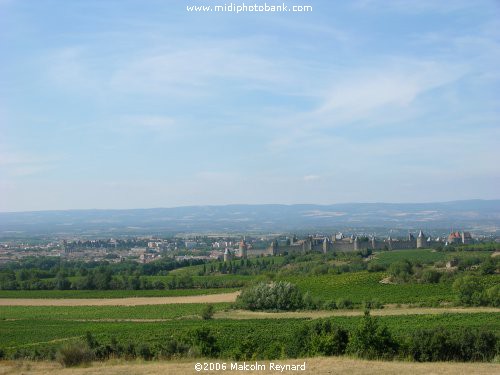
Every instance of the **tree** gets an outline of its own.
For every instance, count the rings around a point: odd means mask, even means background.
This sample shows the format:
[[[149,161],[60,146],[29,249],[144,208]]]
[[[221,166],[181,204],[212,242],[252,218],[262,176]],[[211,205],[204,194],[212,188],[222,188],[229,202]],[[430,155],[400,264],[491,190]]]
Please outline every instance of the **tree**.
[[[215,312],[215,309],[213,305],[211,304],[207,304],[209,305],[205,305],[201,313],[201,316],[203,320],[210,320],[212,319]]]
[[[347,351],[349,354],[353,354],[361,358],[371,359],[382,358],[392,358],[397,351],[398,346],[386,326],[380,326],[376,318],[370,316],[369,310],[366,310],[363,319],[353,333],[347,347]]]
[[[304,300],[301,292],[295,284],[283,281],[278,281],[267,284],[262,282],[243,290],[241,294],[237,298],[236,304],[244,309],[255,310],[296,310],[304,307]]]
[[[203,327],[194,330],[191,335],[191,339],[194,345],[199,349],[202,356],[207,357],[215,357],[220,353],[220,348],[217,343],[217,339],[209,328]]]
[[[484,299],[483,286],[481,283],[479,278],[474,276],[465,276],[458,279],[453,283],[453,288],[457,293],[457,297],[459,304],[470,306],[479,306],[485,303]]]
[[[388,271],[393,279],[404,281],[408,281],[412,273],[412,264],[407,260],[401,260],[390,265]]]
[[[63,274],[59,272],[56,278],[55,288],[59,290],[66,290],[70,289],[71,285],[71,284],[67,278],[63,276]]]

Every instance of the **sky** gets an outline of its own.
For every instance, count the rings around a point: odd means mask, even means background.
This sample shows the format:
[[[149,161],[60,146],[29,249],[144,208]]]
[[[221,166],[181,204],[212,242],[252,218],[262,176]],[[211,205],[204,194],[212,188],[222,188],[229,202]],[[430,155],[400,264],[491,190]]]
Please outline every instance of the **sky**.
[[[230,5],[226,0],[0,0],[0,211],[169,207],[186,205],[253,204],[269,203],[420,202],[500,198],[500,1],[368,0],[339,1],[285,0],[286,5],[312,6],[312,12],[188,12],[187,5]],[[264,1],[253,0],[251,4],[264,5]],[[268,5],[284,1],[266,0]]]

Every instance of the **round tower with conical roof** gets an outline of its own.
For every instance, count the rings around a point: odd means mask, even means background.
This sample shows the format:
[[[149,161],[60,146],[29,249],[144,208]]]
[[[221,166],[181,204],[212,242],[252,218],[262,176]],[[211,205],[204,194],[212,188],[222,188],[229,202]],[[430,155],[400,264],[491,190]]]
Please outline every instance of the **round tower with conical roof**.
[[[422,230],[420,230],[418,236],[417,235],[416,246],[418,248],[425,248],[428,246],[426,237],[425,236]]]

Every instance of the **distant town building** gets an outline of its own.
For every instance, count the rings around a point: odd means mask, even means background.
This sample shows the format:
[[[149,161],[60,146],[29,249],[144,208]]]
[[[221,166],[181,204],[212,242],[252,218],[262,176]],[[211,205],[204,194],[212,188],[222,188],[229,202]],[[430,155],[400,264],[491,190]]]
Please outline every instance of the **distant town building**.
[[[472,235],[468,232],[464,232],[452,231],[448,236],[447,243],[450,244],[469,244],[473,242]]]
[[[186,249],[192,249],[196,248],[197,244],[197,242],[195,241],[185,241],[185,245]]]

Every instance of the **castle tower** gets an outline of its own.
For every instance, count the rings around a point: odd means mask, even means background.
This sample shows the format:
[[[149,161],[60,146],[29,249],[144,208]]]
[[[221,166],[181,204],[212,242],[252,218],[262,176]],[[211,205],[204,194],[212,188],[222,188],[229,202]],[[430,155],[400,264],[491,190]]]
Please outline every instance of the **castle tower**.
[[[423,232],[420,229],[416,242],[416,247],[419,248],[425,248],[428,246],[427,241]]]
[[[232,260],[232,255],[229,249],[227,248],[226,247],[224,254],[224,262],[228,262]]]
[[[248,248],[246,243],[244,239],[240,242],[239,247],[239,254],[242,259],[247,259],[247,252]]]
[[[304,253],[308,252],[312,250],[312,239],[310,236],[303,240],[302,247],[302,252]]]
[[[330,242],[328,238],[329,237],[325,237],[323,241],[322,248],[324,254],[327,254],[330,249]]]
[[[357,236],[354,239],[353,244],[354,242],[354,251],[358,251],[359,249],[359,240]]]
[[[267,251],[267,255],[272,255],[274,256],[278,254],[278,242],[276,239],[272,241]]]
[[[389,236],[387,240],[387,246],[388,250],[392,250],[392,243],[393,241],[391,236]]]
[[[462,232],[461,235],[462,243],[465,244],[469,244],[473,242],[471,234],[468,232]]]
[[[371,247],[374,251],[376,248],[376,242],[375,237],[372,237],[371,240]]]

